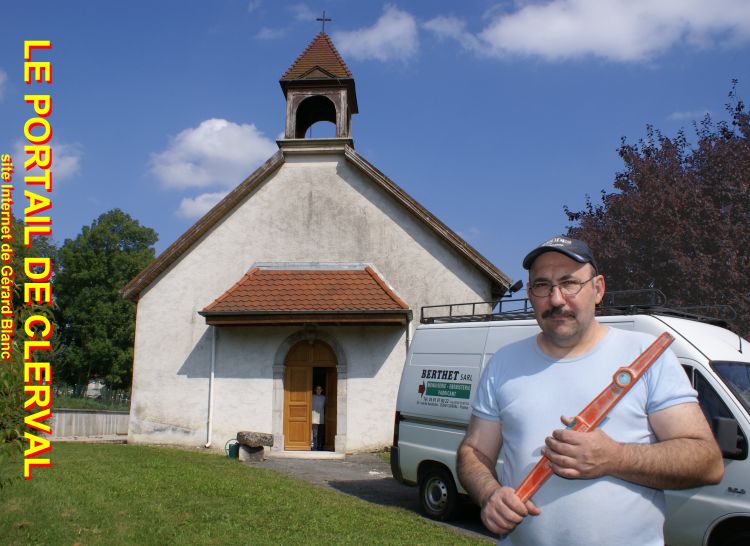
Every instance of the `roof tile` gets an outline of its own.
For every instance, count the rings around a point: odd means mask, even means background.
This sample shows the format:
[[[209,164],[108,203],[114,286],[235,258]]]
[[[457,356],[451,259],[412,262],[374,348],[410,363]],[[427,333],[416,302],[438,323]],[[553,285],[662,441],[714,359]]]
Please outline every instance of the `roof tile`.
[[[369,266],[363,269],[308,270],[292,269],[285,270],[253,268],[233,286],[202,311],[207,314],[276,311],[317,312],[366,311],[401,311],[409,308]]]
[[[349,79],[353,77],[347,66],[333,44],[329,36],[325,32],[320,32],[299,56],[281,78],[281,81],[293,80],[302,78],[312,69],[318,66],[336,78],[342,78]]]

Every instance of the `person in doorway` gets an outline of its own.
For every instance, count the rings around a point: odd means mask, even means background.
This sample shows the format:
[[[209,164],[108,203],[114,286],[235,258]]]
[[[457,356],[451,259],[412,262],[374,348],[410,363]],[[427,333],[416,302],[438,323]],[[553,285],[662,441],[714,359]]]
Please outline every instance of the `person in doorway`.
[[[326,398],[323,392],[323,388],[319,385],[315,386],[312,401],[312,439],[311,450],[323,450],[325,443],[325,408]]]
[[[649,335],[607,327],[595,320],[595,307],[604,297],[605,282],[586,243],[565,237],[555,237],[528,253],[522,264],[529,272],[527,289],[541,333],[500,349],[487,364],[479,384],[468,429],[458,452],[458,473],[462,484],[480,506],[485,527],[501,536],[502,545],[534,545],[663,545],[664,489],[678,489],[718,483],[723,477],[723,458],[697,402],[696,395],[672,350],[667,350],[607,416],[600,427],[587,433],[563,428],[610,382],[615,371],[633,361],[654,339]],[[514,491],[542,454],[548,457],[554,475],[524,504]],[[504,463],[499,481],[495,470],[499,454]]]

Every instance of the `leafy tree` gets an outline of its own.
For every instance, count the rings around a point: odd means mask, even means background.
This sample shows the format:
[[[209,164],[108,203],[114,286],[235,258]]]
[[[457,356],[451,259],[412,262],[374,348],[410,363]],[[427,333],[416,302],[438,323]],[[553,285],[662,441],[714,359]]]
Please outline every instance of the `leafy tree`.
[[[700,305],[729,304],[736,310],[737,318],[732,325],[739,334],[750,335],[750,145],[750,114],[737,95],[734,81],[726,108],[731,121],[714,123],[708,114],[695,128],[697,143],[691,146],[682,130],[672,139],[649,126],[646,139],[632,146],[623,139],[619,152],[625,164],[625,170],[617,174],[614,181],[615,193],[602,192],[602,203],[596,206],[588,198],[584,211],[572,212],[566,206],[565,211],[571,224],[568,234],[586,240],[595,251],[602,270],[606,275],[609,289],[619,290],[652,287],[661,289],[673,305]]]
[[[12,251],[12,259],[2,265],[9,265],[13,268],[12,305],[12,319],[14,323],[14,332],[11,345],[11,360],[0,361],[0,489],[15,479],[21,479],[24,423],[25,412],[23,406],[25,400],[23,374],[23,352],[24,342],[29,339],[24,330],[25,320],[32,315],[44,315],[53,323],[53,354],[37,352],[32,356],[35,361],[54,359],[58,344],[57,328],[54,324],[53,312],[50,306],[33,304],[28,306],[23,304],[23,284],[29,280],[24,271],[24,257],[48,257],[52,260],[54,276],[56,251],[54,244],[45,237],[34,237],[32,249],[27,249],[23,243],[23,227],[20,221],[10,216],[12,240],[7,241]],[[10,320],[10,315],[1,317]]]
[[[159,237],[153,229],[146,227],[119,209],[114,209],[102,215],[73,240],[67,238],[60,250],[61,270],[54,285],[59,311],[63,345],[59,374],[67,381],[81,384],[96,376],[103,379],[108,386],[114,388],[129,387],[131,382],[134,334],[135,304],[122,298],[119,292],[123,286],[153,259],[155,252],[153,246]]]

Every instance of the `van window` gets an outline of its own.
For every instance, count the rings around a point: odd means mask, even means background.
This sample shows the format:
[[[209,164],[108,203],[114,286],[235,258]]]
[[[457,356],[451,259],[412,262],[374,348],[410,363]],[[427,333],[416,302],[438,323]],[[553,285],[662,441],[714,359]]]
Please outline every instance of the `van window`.
[[[692,379],[693,385],[698,393],[699,402],[705,416],[715,435],[717,434],[717,424],[719,418],[735,419],[733,415],[722,399],[701,373],[699,370],[692,370]],[[739,450],[737,458],[744,458],[747,453],[747,440],[741,429],[738,428],[737,446]]]
[[[710,363],[714,369],[744,407],[746,411],[750,413],[750,364],[743,362],[719,361],[714,361]]]

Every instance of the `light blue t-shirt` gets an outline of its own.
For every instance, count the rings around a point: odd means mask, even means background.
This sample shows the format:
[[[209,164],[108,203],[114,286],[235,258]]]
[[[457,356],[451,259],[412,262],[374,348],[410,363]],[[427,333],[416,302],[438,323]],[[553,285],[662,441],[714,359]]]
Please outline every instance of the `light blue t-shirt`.
[[[629,365],[655,338],[646,334],[610,328],[608,333],[591,352],[577,358],[555,359],[543,353],[533,337],[504,347],[493,356],[484,370],[475,399],[472,403],[473,413],[479,418],[501,422],[503,441],[500,457],[503,461],[501,484],[516,488],[540,457],[545,438],[561,427],[560,415],[573,417],[607,386],[618,368]],[[533,501],[542,511],[541,515],[528,517],[502,542],[503,546],[548,544],[578,546],[606,544],[610,546],[663,545],[664,492],[610,477],[591,480],[570,480],[554,475],[533,495]],[[648,414],[682,403],[697,402],[697,397],[673,351],[667,350],[609,413],[599,427],[616,441],[627,443],[654,443],[656,439],[648,423]]]

